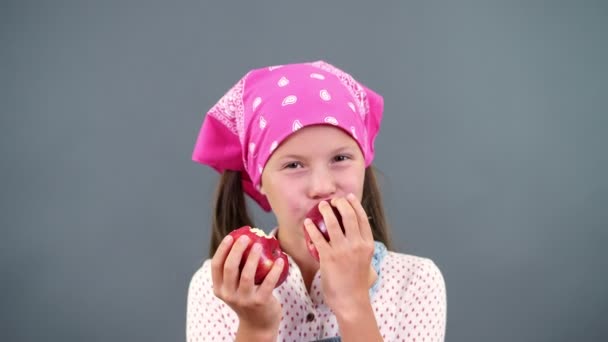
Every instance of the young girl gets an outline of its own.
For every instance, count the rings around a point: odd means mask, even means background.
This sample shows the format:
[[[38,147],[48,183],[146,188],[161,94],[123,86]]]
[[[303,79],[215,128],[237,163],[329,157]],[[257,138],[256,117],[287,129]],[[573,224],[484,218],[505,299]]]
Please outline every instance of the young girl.
[[[379,130],[383,112],[383,98],[341,70],[323,61],[260,68],[250,71],[226,93],[205,117],[193,153],[193,160],[212,167],[222,174],[216,196],[209,258],[194,275],[189,288],[187,314],[187,341],[444,341],[446,319],[446,296],[444,280],[440,271],[430,259],[392,252],[380,194],[372,166],[375,138]],[[241,273],[238,266],[249,241],[246,236],[234,241],[227,233],[244,225],[254,226],[245,207],[245,193],[277,218],[277,227],[271,231],[288,257],[288,265],[276,261],[261,285],[255,285],[253,279],[260,255],[259,247],[254,246]],[[317,205],[326,222],[330,240],[326,240],[305,215]],[[319,261],[312,257],[305,241],[305,229],[319,254]],[[288,267],[288,279],[275,288],[283,267]],[[343,221],[343,232],[330,206],[338,208]]]

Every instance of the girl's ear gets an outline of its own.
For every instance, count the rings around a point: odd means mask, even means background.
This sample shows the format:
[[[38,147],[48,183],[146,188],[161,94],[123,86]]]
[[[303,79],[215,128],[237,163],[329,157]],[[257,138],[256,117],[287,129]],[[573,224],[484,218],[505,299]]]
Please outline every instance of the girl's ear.
[[[262,174],[260,175],[258,191],[263,195],[266,196],[266,192],[264,188],[264,185],[262,180],[263,178],[264,170],[262,170]]]

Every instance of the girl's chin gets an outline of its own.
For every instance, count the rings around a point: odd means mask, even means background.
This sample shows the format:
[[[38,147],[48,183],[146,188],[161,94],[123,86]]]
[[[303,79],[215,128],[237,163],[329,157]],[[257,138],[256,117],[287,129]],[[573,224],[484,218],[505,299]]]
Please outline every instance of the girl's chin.
[[[302,219],[301,223],[299,223],[295,222],[288,225],[281,225],[277,231],[277,238],[279,238],[279,235],[283,235],[284,237],[288,235],[291,236],[296,236],[299,238],[303,238],[304,236],[303,226],[304,219]]]

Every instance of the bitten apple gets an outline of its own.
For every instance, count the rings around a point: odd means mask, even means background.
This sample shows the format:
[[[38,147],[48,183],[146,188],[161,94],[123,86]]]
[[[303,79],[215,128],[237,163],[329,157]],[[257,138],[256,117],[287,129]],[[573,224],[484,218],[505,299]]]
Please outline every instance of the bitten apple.
[[[326,224],[317,204],[311,208],[311,210],[307,213],[306,217],[311,219],[312,221],[322,234],[326,241],[330,241],[330,239]],[[319,262],[319,255],[318,251],[314,245],[308,233],[303,225],[306,243],[308,249],[311,255]],[[344,228],[341,215],[336,207],[331,206],[334,214],[343,232],[344,232]]]
[[[274,262],[280,259],[284,260],[284,266],[279,278],[275,287],[279,286],[287,279],[289,265],[287,256],[281,249],[278,240],[273,236],[269,236],[262,230],[257,228],[253,228],[249,226],[244,226],[229,233],[235,241],[241,236],[245,235],[249,237],[250,242],[243,254],[240,265],[239,270],[242,271],[254,242],[260,243],[262,249],[259,261],[254,278],[254,283],[259,286],[272,268]]]

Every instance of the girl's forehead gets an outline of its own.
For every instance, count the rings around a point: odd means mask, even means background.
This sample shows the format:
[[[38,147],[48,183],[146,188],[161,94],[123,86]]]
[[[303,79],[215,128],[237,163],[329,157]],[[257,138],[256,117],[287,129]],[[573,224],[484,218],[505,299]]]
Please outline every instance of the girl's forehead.
[[[324,151],[333,151],[339,149],[359,146],[354,139],[341,129],[327,125],[318,125],[314,126],[305,127],[287,137],[278,147],[273,154],[280,156],[293,153],[302,154],[312,154]]]

